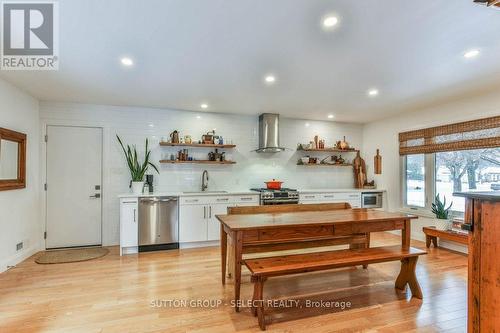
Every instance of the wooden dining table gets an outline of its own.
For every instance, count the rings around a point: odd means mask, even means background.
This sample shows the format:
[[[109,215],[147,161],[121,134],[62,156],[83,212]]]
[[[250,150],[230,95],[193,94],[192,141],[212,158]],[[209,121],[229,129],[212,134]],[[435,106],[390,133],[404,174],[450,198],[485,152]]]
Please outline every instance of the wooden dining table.
[[[376,232],[398,230],[402,231],[401,246],[406,249],[410,247],[411,220],[418,217],[408,214],[394,213],[371,209],[345,209],[339,210],[253,214],[223,215],[215,215],[220,222],[221,267],[222,283],[225,284],[228,247],[228,239],[231,238],[234,264],[234,300],[237,305],[240,298],[241,272],[243,250],[247,247],[253,247],[265,244],[282,244],[302,242],[319,242],[343,237]],[[239,311],[238,304],[235,311]]]

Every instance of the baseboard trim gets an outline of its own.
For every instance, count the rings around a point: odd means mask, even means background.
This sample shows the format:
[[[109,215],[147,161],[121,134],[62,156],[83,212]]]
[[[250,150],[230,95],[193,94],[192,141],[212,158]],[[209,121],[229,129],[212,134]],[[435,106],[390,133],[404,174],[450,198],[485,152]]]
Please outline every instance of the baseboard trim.
[[[180,243],[179,245],[180,249],[196,248],[201,247],[209,247],[218,246],[220,245],[220,241],[218,240],[214,241],[208,241],[194,242]]]
[[[17,265],[23,261],[27,259],[38,252],[41,251],[39,247],[40,246],[33,246],[31,247],[26,249],[0,262],[0,273],[2,273],[8,270],[8,267]]]

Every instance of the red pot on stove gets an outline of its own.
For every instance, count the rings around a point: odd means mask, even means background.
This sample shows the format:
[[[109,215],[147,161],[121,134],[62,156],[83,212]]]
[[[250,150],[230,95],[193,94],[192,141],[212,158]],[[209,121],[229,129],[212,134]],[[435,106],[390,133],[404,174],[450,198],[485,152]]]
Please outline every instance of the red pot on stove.
[[[280,190],[283,183],[282,181],[278,181],[274,179],[271,181],[269,181],[265,182],[267,189],[278,190]]]

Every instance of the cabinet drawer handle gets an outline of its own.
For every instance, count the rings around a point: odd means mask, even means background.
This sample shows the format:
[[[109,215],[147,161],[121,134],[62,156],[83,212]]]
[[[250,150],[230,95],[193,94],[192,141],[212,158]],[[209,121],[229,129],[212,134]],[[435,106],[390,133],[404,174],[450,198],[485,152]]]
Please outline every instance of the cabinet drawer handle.
[[[308,195],[304,196],[304,198],[315,198],[315,196],[313,195]]]
[[[357,198],[359,196],[357,195],[349,195],[349,197],[353,198]]]
[[[218,198],[215,200],[220,201],[227,201],[230,199],[228,198]]]
[[[197,202],[200,200],[196,199],[186,199],[185,202]]]
[[[124,201],[121,203],[128,204],[135,204],[138,202],[136,201]]]
[[[325,198],[334,198],[334,195],[324,195]]]
[[[251,200],[254,198],[248,197],[241,197],[240,200],[244,200],[249,201],[247,200]]]

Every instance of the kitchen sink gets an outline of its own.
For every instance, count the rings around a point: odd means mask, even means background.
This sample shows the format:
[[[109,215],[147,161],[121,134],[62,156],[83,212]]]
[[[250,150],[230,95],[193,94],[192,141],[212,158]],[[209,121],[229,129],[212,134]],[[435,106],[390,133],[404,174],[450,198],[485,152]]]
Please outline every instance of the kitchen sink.
[[[182,193],[187,194],[204,194],[221,193],[229,193],[226,191],[185,191]]]

